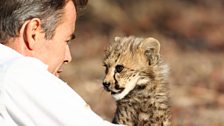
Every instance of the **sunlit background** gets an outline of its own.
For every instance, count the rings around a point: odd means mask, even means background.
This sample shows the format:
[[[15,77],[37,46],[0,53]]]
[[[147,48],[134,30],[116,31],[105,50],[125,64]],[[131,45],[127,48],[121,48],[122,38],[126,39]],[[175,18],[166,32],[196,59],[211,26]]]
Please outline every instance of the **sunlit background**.
[[[102,85],[102,80],[104,76],[104,70],[102,62],[105,48],[112,39],[116,36],[125,36],[134,35],[140,37],[153,37],[159,40],[161,44],[161,54],[164,59],[170,66],[170,77],[169,82],[172,111],[173,116],[172,121],[172,126],[224,126],[224,0],[89,0],[89,4],[78,20],[75,33],[77,37],[71,44],[71,50],[73,61],[69,64],[65,66],[65,70],[63,74],[62,79],[69,83],[70,86],[81,95],[96,113],[106,120],[111,121],[116,107],[115,102],[109,93],[103,90]]]

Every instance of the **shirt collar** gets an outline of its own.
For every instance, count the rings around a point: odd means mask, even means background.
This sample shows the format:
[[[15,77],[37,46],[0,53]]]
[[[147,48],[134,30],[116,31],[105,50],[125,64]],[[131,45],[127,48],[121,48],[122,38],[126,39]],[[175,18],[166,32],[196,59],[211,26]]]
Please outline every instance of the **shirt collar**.
[[[3,63],[13,59],[24,57],[26,56],[24,56],[13,49],[9,47],[2,44],[0,44],[0,64],[4,64]],[[49,67],[41,61],[39,59],[33,58],[34,59],[37,61],[38,60],[38,61],[41,65],[43,67],[46,69]]]
[[[15,58],[20,57],[22,57],[22,55],[11,48],[6,46],[2,44],[0,44],[0,64],[5,61]]]

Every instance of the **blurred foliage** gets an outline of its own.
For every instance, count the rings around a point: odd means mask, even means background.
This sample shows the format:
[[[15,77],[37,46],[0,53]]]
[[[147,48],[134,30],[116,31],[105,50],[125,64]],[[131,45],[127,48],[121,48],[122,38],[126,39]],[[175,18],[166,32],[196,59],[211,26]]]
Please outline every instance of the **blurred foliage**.
[[[104,50],[108,43],[116,36],[126,36],[133,35],[141,37],[153,37],[157,39],[161,42],[161,54],[170,67],[170,93],[173,117],[173,126],[224,126],[224,37],[224,1],[222,0],[89,0],[89,4],[77,21],[76,32],[77,39],[71,45],[71,51],[73,58],[73,62],[65,66],[65,72],[62,78],[68,82],[72,88],[78,92],[90,105],[94,111],[104,118],[110,121],[113,116],[114,110],[116,106],[114,101],[109,94],[104,91],[101,85],[102,79],[104,75],[104,69],[102,66],[102,59],[104,54]]]

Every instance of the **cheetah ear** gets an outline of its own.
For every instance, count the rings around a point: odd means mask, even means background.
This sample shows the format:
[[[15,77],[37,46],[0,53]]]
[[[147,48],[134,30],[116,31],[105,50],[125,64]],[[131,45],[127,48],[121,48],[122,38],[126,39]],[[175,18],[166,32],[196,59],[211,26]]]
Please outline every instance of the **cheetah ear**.
[[[160,45],[159,41],[153,38],[148,38],[144,39],[141,43],[140,46],[144,53],[147,58],[147,59],[149,63],[149,65],[154,65],[158,63],[160,55],[159,53],[160,49]]]

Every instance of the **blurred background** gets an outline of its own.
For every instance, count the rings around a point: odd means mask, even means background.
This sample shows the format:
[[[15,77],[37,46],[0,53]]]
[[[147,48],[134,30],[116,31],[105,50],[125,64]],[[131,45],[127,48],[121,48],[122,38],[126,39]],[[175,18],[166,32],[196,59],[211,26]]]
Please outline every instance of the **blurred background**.
[[[81,95],[96,113],[106,120],[111,121],[116,107],[115,102],[109,93],[103,90],[102,86],[102,82],[104,75],[104,69],[102,61],[104,55],[104,51],[109,42],[116,36],[125,36],[134,35],[140,37],[153,37],[159,40],[161,44],[161,54],[164,59],[170,66],[170,77],[169,82],[172,112],[173,117],[172,122],[172,126],[224,126],[224,36],[224,0],[89,0],[89,4],[85,10],[80,16],[77,22],[76,31],[77,38],[70,44],[73,61],[64,67],[65,71],[62,76],[62,79],[69,83],[70,86]]]

